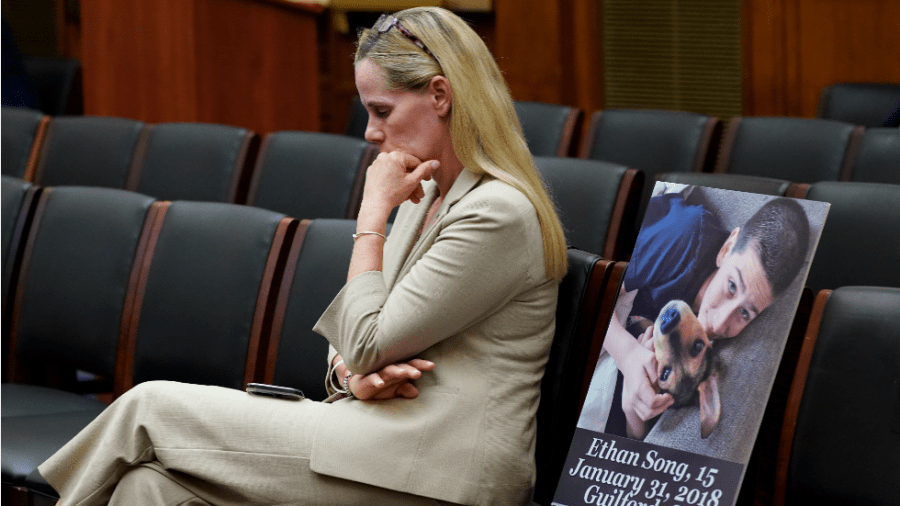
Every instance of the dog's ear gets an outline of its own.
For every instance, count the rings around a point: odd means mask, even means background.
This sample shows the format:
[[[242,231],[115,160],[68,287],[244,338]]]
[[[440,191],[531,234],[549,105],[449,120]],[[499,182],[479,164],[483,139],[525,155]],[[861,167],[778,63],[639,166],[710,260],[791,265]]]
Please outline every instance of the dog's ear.
[[[706,380],[702,381],[698,386],[700,410],[701,428],[701,437],[704,439],[708,437],[717,426],[719,422],[721,414],[721,404],[719,394],[718,385],[719,373],[718,368],[714,368]]]

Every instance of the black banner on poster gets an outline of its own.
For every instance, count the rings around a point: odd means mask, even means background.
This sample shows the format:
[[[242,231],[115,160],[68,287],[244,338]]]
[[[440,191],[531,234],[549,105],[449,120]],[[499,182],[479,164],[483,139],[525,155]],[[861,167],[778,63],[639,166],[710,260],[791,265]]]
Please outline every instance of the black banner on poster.
[[[657,183],[619,289],[614,310],[603,342],[580,413],[575,436],[553,500],[558,506],[628,506],[651,505],[729,506],[734,504],[758,431],[829,207],[826,203],[700,187]]]
[[[735,463],[660,446],[646,444],[630,439],[577,428],[553,505],[558,506],[580,506],[585,505],[608,506],[716,506],[732,504],[745,466]]]

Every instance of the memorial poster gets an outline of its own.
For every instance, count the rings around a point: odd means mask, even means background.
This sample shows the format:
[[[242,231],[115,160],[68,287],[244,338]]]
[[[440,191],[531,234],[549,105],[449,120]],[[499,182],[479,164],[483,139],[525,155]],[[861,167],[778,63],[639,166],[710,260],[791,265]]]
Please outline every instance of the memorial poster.
[[[552,504],[559,506],[624,506],[653,505],[730,506],[735,502],[829,207],[827,203],[657,182],[617,297],[614,315],[610,323]]]

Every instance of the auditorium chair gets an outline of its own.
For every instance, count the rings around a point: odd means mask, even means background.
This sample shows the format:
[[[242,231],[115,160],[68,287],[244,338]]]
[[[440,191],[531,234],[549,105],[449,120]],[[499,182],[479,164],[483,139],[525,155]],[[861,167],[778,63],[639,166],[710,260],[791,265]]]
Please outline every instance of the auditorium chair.
[[[776,196],[789,196],[790,192],[797,191],[798,186],[786,180],[738,174],[683,172],[672,172],[657,174],[654,181],[650,182],[651,186],[656,182],[693,185],[721,189]]]
[[[817,296],[794,378],[785,414],[777,464],[774,505],[835,504],[895,504],[900,496],[900,418],[897,411],[898,394],[897,367],[900,355],[900,287],[845,286],[834,290],[821,290]]]
[[[2,179],[2,241],[3,291],[2,300],[4,327],[4,345],[6,341],[6,331],[10,316],[6,312],[9,290],[14,287],[13,276],[18,273],[17,259],[22,244],[23,234],[27,233],[32,205],[39,188],[29,182],[16,178],[4,175]],[[3,356],[6,357],[7,350],[4,346]]]
[[[40,100],[42,110],[46,115],[55,116],[67,114],[81,114],[83,110],[82,75],[82,65],[78,59],[43,56],[23,56],[22,62]]]
[[[34,178],[35,183],[45,186],[70,185],[95,186],[114,188],[125,188],[135,151],[144,127],[144,122],[122,118],[95,116],[63,116],[54,118],[48,128]]]
[[[866,285],[900,287],[900,233],[900,186],[882,183],[838,182],[821,182],[810,185],[804,197],[809,200],[829,202],[831,205],[806,283],[812,290],[833,289],[847,285]]]
[[[869,128],[865,132],[853,162],[852,171],[850,177],[850,181],[900,184],[900,128]]]
[[[135,292],[135,303],[124,346],[126,359],[122,374],[116,377],[115,394],[121,395],[135,385],[149,380],[168,380],[243,389],[246,383],[257,380],[259,346],[269,318],[267,312],[277,268],[298,222],[281,214],[247,206],[209,202],[176,201],[163,204]]]
[[[515,101],[514,106],[522,127],[525,139],[533,156],[557,156],[561,157],[573,155],[575,136],[575,132],[579,130],[583,115],[583,111],[579,108],[562,105],[537,102]]]
[[[46,131],[51,119],[40,112],[31,109],[3,106],[2,111],[2,129],[2,142],[0,146],[2,169],[2,174],[26,180],[33,181],[34,172]]]
[[[625,165],[642,171],[647,177],[635,219],[629,225],[636,233],[640,226],[652,191],[653,181],[657,174],[680,172],[696,173],[709,170],[715,151],[715,143],[720,133],[721,125],[719,119],[702,114],[663,110],[608,109],[593,113],[580,152],[580,157]]]
[[[247,204],[283,213],[297,218],[330,218],[334,219],[355,218],[360,204],[365,171],[375,154],[375,147],[363,140],[348,136],[324,133],[295,131],[281,131],[266,135],[257,159],[247,199]]]
[[[558,157],[535,157],[535,162],[557,207],[569,246],[598,254],[607,259],[624,260],[630,253],[633,239],[631,227],[635,218],[644,176],[642,172],[622,165],[592,160]]]
[[[556,329],[541,385],[541,395],[537,413],[537,437],[535,455],[537,474],[533,503],[549,506],[566,459],[587,386],[586,380],[593,371],[594,364],[590,362],[593,344],[598,357],[602,338],[612,312],[612,303],[618,290],[618,281],[613,274],[620,271],[615,267],[624,264],[602,259],[596,254],[569,248],[567,255],[569,264],[568,271],[560,285],[556,316]]]
[[[356,232],[356,221],[339,219],[302,220],[285,268],[284,280],[276,302],[264,377],[264,383],[288,386],[302,390],[308,398],[319,401],[327,397],[324,381],[327,370],[328,341],[322,336],[312,331],[313,326],[346,282],[353,245],[352,234]]]
[[[235,203],[243,203],[249,178],[249,168],[258,149],[259,139],[255,133],[247,129],[225,125],[202,123],[161,123],[147,126],[147,138],[136,154],[134,167],[126,188],[164,200],[188,200]]]
[[[616,163],[639,169],[650,175],[660,173],[683,172],[702,172],[707,169],[719,123],[719,119],[702,114],[662,110],[610,109],[593,112],[579,157]]]
[[[838,181],[846,178],[853,158],[853,153],[862,135],[863,127],[839,121],[821,119],[786,117],[737,117],[730,120],[724,134],[715,172],[735,174],[743,174],[782,179],[798,183],[811,183],[821,181]]]
[[[819,96],[816,115],[820,118],[831,119],[868,127],[894,126],[884,124],[890,121],[892,113],[896,115],[900,104],[900,83],[875,83],[858,82],[854,83],[839,83],[823,87]],[[900,120],[895,117],[893,121]]]
[[[95,385],[98,391],[111,390],[111,381],[117,372],[120,337],[126,329],[132,291],[154,214],[153,198],[123,190],[81,187],[43,188],[26,242],[20,277],[13,304],[10,369],[14,382],[2,384],[2,444],[3,494],[9,494],[15,486],[15,496],[22,497],[35,468],[73,436],[106,406],[103,402],[72,392],[80,387],[75,380],[75,369],[85,371],[110,381]]]

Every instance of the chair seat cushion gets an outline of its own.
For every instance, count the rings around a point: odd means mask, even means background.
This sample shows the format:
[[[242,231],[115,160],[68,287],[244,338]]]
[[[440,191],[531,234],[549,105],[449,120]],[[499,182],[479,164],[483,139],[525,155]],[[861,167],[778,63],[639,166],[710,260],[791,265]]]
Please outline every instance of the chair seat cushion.
[[[2,420],[2,453],[0,457],[2,461],[2,482],[20,486],[30,474],[35,472],[38,466],[50,457],[76,435],[103,411],[103,407],[96,407],[95,409],[75,412],[46,414],[29,416],[4,416]]]
[[[17,417],[88,411],[93,412],[104,409],[105,404],[97,400],[77,394],[40,386],[21,384],[6,383],[0,386],[2,394],[2,418],[5,424],[8,418]],[[5,454],[6,447],[4,443],[3,448]]]

